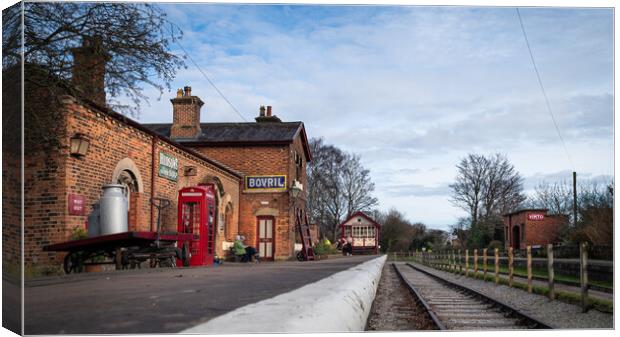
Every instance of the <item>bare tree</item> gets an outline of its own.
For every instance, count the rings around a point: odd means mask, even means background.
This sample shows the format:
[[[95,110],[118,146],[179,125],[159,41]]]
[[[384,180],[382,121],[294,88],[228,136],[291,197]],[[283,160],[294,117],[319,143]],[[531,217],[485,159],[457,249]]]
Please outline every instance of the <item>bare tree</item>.
[[[140,102],[147,101],[142,85],[146,84],[157,89],[162,95],[164,86],[168,87],[178,68],[184,65],[183,59],[169,51],[171,43],[182,36],[180,29],[173,23],[167,20],[164,12],[157,7],[149,4],[128,3],[26,2],[22,10],[21,6],[13,6],[3,11],[3,70],[22,63],[22,55],[26,64],[35,64],[51,74],[50,81],[63,81],[69,88],[73,61],[72,50],[82,44],[82,40],[95,37],[101,40],[101,52],[107,56],[105,79],[105,87],[110,99],[108,104],[122,112],[136,116],[139,112]],[[126,105],[120,104],[119,97],[128,97],[134,104]],[[41,87],[56,85],[58,83],[41,83]],[[22,29],[24,36],[23,44],[21,40]],[[22,16],[24,21],[23,28],[21,24]]]
[[[500,239],[503,234],[501,218],[501,214],[505,213],[518,207],[526,198],[523,193],[523,179],[504,155],[496,154],[489,156],[470,154],[457,165],[457,175],[455,183],[449,185],[452,190],[451,201],[454,205],[468,212],[470,223],[469,230],[476,228],[476,245],[485,245],[488,239]]]
[[[338,226],[343,219],[357,211],[370,211],[379,202],[372,195],[374,185],[370,178],[370,172],[362,166],[358,156],[346,153],[334,146],[325,144],[322,139],[311,139],[310,144],[313,155],[313,162],[307,165],[309,214],[312,222],[317,223],[323,232],[335,240],[338,234]]]
[[[375,219],[382,224],[380,238],[381,250],[385,252],[403,251],[407,251],[425,248],[428,249],[437,249],[446,245],[448,233],[442,230],[434,229],[430,229],[424,224],[420,222],[411,223],[402,213],[397,210],[392,208],[386,213],[382,213]]]
[[[457,165],[457,175],[455,183],[449,186],[452,190],[451,201],[454,205],[468,212],[471,218],[471,223],[477,223],[480,211],[481,202],[485,194],[484,189],[487,172],[487,159],[483,156],[474,154],[470,154]]]
[[[308,193],[308,208],[311,221],[318,224],[321,232],[334,239],[336,235],[336,228],[344,213],[345,207],[341,189],[340,175],[345,159],[345,154],[339,149],[331,145],[324,144],[323,139],[310,139],[310,145],[313,155],[313,161],[307,165]]]
[[[346,217],[348,217],[357,211],[364,211],[369,212],[372,208],[378,204],[378,199],[372,196],[375,186],[370,177],[370,171],[362,166],[358,155],[353,154],[348,156],[347,160],[344,163],[344,167],[342,172],[343,194],[345,201],[347,212]]]
[[[550,213],[557,214],[571,214],[572,218],[572,189],[566,181],[552,183],[544,181],[535,187],[533,196],[530,197],[529,203],[532,207],[549,209]]]

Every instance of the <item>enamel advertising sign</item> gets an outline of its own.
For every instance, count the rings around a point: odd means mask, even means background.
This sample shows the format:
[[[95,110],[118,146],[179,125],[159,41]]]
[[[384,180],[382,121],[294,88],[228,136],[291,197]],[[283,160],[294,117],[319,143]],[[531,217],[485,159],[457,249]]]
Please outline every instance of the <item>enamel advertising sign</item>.
[[[245,182],[245,186],[246,190],[252,191],[273,190],[277,190],[281,191],[286,190],[286,175],[270,175],[268,176],[246,176]]]

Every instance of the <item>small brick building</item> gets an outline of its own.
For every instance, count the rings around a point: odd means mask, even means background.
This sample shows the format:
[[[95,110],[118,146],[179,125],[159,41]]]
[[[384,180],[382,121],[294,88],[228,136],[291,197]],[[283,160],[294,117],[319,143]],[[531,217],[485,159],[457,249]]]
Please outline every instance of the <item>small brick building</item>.
[[[567,222],[568,218],[564,215],[553,215],[547,214],[548,209],[524,209],[503,215],[505,240],[505,247],[512,247],[515,249],[524,249],[528,246],[542,246],[558,242],[558,237],[560,233],[561,226]]]

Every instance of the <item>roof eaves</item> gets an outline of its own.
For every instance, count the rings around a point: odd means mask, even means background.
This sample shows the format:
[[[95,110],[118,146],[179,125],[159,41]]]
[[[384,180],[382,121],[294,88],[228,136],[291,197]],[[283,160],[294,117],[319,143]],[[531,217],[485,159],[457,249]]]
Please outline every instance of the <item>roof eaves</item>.
[[[202,154],[175,141],[152,130],[144,126],[138,122],[111,109],[96,103],[86,98],[79,98],[79,101],[84,103],[90,107],[104,113],[117,120],[129,125],[154,137],[191,154],[223,170],[240,179],[244,177],[242,173],[235,170],[230,167],[212,159],[206,157]]]

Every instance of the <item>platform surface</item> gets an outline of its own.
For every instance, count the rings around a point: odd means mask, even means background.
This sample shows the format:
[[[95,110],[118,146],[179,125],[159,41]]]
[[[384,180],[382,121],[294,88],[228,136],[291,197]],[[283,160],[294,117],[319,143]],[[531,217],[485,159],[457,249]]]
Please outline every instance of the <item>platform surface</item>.
[[[258,264],[230,263],[215,267],[138,270],[93,274],[70,275],[27,282],[25,290],[25,334],[108,334],[131,333],[174,333],[184,330],[241,307],[288,292],[377,257],[377,255],[330,258],[322,261],[262,263]]]

